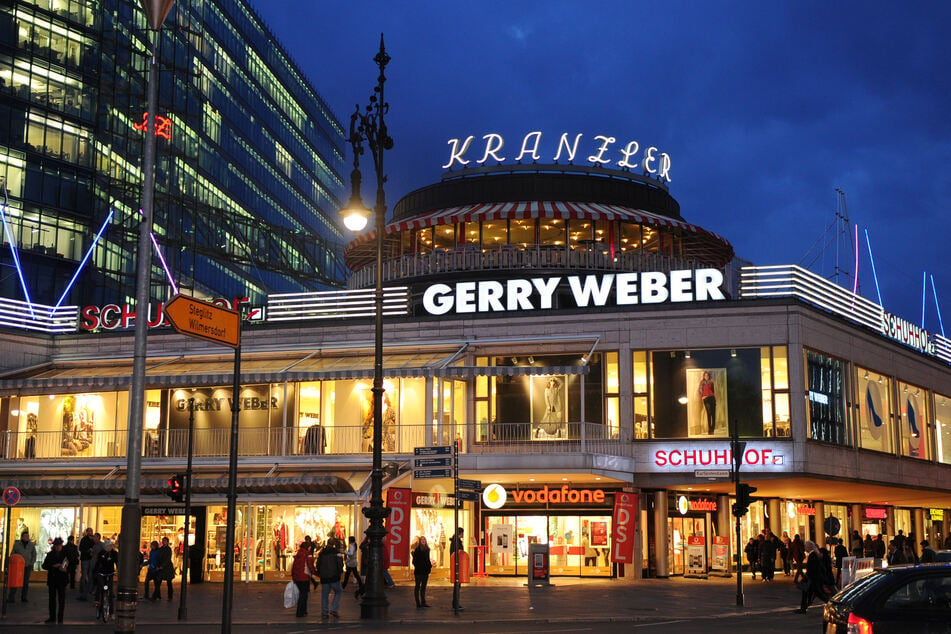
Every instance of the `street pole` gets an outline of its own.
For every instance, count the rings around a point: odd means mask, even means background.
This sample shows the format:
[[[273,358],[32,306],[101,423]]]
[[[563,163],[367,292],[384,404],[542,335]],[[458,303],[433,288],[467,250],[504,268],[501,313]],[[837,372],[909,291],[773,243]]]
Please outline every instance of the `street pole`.
[[[190,547],[189,540],[191,520],[191,501],[192,479],[193,447],[194,419],[194,406],[195,398],[188,398],[189,410],[189,426],[187,442],[187,461],[185,483],[185,506],[184,537],[180,597],[180,603],[178,611],[178,620],[187,620],[187,598],[189,563],[189,553]]]
[[[462,551],[462,541],[459,537],[459,480],[458,457],[458,444],[453,438],[452,446],[454,489],[454,540],[458,540],[453,560],[453,593],[452,606],[455,613],[464,610],[460,604],[460,562]]]
[[[4,561],[3,572],[2,600],[2,609],[0,613],[5,618],[7,611],[7,589],[9,570],[9,559],[8,552],[9,534],[11,525],[12,507],[8,506],[5,509],[5,528],[3,533],[2,546],[2,553],[0,553],[0,561]]]
[[[239,427],[240,377],[241,345],[235,347],[233,387],[232,392],[232,417],[230,442],[227,507],[225,577],[224,582],[222,606],[222,619],[221,630],[222,634],[230,634],[232,617],[234,558],[235,539],[237,470]]]
[[[736,581],[736,606],[744,606],[743,580],[742,569],[742,559],[743,545],[741,541],[741,516],[734,512],[735,522],[736,556],[735,557],[737,570]],[[734,420],[731,432],[732,476],[735,489],[735,499],[739,502],[739,470],[742,459],[742,450],[739,442],[738,425],[738,421]]]

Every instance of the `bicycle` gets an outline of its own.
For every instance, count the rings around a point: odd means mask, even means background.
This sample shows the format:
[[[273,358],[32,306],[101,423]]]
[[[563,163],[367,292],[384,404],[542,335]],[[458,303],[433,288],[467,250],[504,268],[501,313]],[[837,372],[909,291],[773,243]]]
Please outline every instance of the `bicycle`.
[[[96,600],[97,620],[101,619],[104,623],[108,622],[114,611],[114,597],[112,587],[114,574],[109,574],[97,573]]]

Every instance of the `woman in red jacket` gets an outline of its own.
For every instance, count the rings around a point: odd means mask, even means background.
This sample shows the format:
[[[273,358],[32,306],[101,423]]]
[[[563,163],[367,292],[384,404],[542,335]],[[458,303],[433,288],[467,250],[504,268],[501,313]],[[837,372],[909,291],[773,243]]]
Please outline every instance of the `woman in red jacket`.
[[[314,561],[312,553],[306,542],[302,542],[293,560],[292,571],[292,579],[297,587],[299,592],[296,615],[298,617],[307,616],[307,599],[311,581],[313,577],[317,574],[314,565]]]

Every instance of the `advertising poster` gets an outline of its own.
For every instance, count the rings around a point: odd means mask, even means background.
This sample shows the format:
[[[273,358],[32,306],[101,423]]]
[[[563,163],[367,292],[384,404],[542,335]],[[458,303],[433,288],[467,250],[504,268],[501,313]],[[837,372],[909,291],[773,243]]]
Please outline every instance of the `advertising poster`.
[[[510,555],[514,552],[513,543],[513,526],[510,524],[497,524],[492,527],[491,538],[491,553]]]
[[[604,546],[608,546],[607,521],[593,521],[590,523],[591,539],[591,545],[595,547]]]
[[[706,576],[706,556],[705,537],[701,536],[690,536],[687,540],[687,551],[686,576]]]
[[[711,564],[711,570],[718,573],[729,573],[730,560],[729,545],[729,538],[724,536],[713,536],[713,554]]]
[[[566,440],[568,435],[567,414],[567,402],[566,375],[554,375],[552,376],[536,376],[531,378],[532,396],[532,424],[531,428],[532,440],[544,441],[549,440]]]
[[[410,532],[410,517],[412,493],[410,489],[394,488],[388,488],[386,506],[391,509],[389,517],[386,522],[388,532],[384,539],[384,547],[387,551],[390,565],[408,566],[410,562],[409,552]]]
[[[613,514],[613,542],[611,548],[611,560],[615,563],[634,563],[634,547],[636,520],[638,509],[638,496],[632,493],[620,492],[615,495],[615,504]]]
[[[727,372],[725,368],[688,368],[686,374],[688,432],[690,437],[725,437],[729,436],[727,397]]]

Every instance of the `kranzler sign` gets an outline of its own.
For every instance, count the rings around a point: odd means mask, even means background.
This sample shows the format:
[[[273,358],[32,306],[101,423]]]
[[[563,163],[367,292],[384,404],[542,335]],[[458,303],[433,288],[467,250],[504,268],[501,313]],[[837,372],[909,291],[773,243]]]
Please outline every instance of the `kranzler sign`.
[[[423,308],[429,314],[434,315],[538,311],[559,308],[577,308],[726,300],[722,288],[724,281],[722,272],[715,268],[664,272],[634,272],[614,274],[518,278],[506,280],[461,281],[454,284],[439,283],[428,286],[423,292]],[[556,305],[556,296],[567,299],[567,304]],[[563,288],[568,292],[559,292]]]

